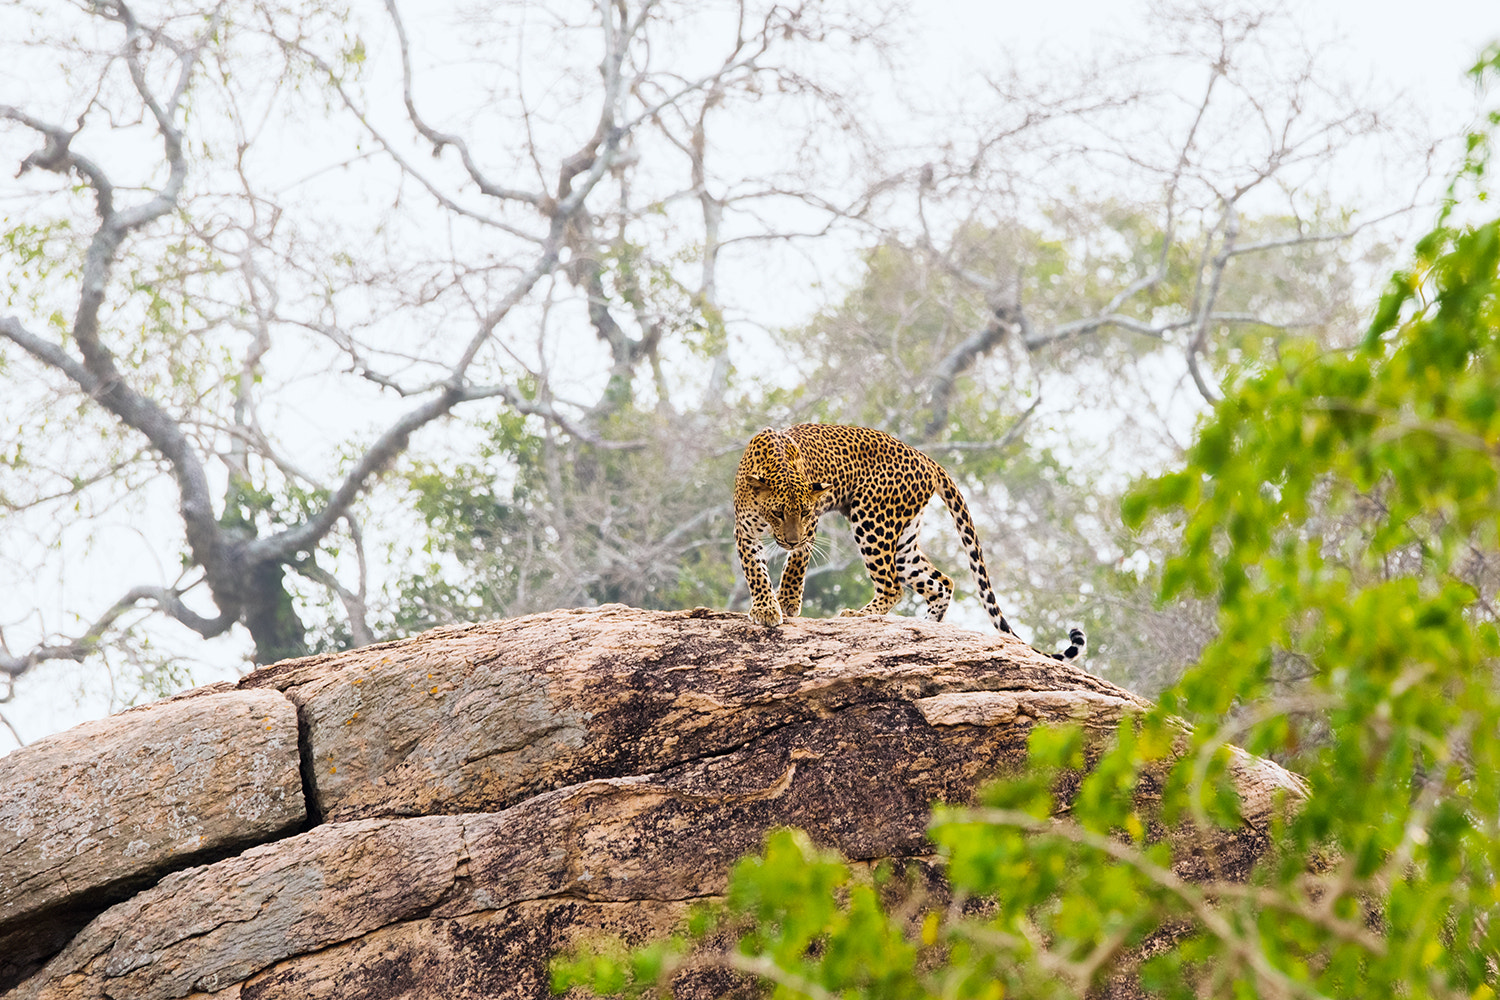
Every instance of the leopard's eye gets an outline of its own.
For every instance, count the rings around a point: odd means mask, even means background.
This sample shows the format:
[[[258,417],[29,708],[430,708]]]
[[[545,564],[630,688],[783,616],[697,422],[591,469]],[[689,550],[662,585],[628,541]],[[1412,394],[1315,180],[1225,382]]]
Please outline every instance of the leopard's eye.
[[[779,520],[783,519],[785,513],[784,508],[777,507],[773,509],[769,512],[771,516]]]

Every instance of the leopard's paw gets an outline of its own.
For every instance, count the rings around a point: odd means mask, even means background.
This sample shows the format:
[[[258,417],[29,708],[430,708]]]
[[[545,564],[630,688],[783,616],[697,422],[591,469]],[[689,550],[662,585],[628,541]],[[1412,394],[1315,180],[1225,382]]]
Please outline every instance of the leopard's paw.
[[[773,627],[781,625],[783,620],[783,614],[778,604],[774,601],[752,603],[749,614],[752,620],[764,626]]]

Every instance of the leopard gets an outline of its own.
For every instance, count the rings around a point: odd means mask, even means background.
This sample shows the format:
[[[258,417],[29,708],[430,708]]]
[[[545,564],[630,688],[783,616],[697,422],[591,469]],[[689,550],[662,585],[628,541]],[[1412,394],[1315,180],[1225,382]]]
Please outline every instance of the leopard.
[[[936,460],[888,433],[868,427],[803,422],[781,430],[767,427],[750,438],[737,469],[733,493],[736,548],[751,595],[750,618],[758,624],[772,628],[800,615],[805,577],[821,515],[836,509],[848,519],[875,593],[865,606],[839,612],[845,617],[889,614],[907,587],[926,600],[926,619],[942,622],[951,604],[954,584],[922,551],[918,537],[925,508],[934,495],[939,496],[953,518],[966,552],[981,600],[996,631],[1013,634],[991,584],[979,536],[968,506],[950,475]],[[767,531],[788,554],[778,587],[773,593],[762,538]],[[1073,628],[1065,651],[1042,654],[1060,660],[1081,659],[1087,647],[1083,630]]]

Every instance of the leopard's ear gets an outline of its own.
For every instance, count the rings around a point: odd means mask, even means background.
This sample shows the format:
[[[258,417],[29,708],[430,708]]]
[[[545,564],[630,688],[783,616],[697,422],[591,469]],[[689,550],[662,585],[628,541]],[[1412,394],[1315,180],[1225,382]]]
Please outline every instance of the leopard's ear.
[[[810,495],[815,496],[829,491],[833,488],[831,483],[815,482],[809,485]]]
[[[769,492],[771,488],[769,480],[757,475],[747,474],[746,479],[750,487],[757,492]]]

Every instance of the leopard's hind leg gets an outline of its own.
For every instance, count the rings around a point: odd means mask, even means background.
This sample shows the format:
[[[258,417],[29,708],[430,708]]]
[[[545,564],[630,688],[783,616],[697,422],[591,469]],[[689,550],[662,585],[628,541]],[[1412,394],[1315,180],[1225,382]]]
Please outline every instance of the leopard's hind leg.
[[[840,616],[849,617],[887,614],[895,605],[901,596],[902,586],[897,571],[895,538],[890,528],[882,526],[874,519],[857,507],[851,509],[848,515],[861,555],[874,587],[874,594],[870,602],[862,608],[841,610]]]
[[[902,531],[897,543],[897,568],[899,581],[927,600],[926,618],[932,621],[942,621],[951,603],[954,585],[952,579],[937,569],[920,547],[918,536],[921,522],[920,512]]]

